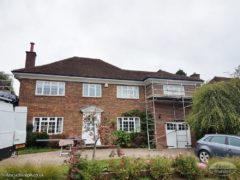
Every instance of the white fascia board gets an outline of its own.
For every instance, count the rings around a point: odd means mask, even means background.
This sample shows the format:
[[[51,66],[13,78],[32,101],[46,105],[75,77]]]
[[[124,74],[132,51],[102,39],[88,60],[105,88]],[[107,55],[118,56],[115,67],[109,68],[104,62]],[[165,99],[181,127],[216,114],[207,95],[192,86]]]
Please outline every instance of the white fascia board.
[[[200,85],[204,83],[199,81],[195,81],[179,80],[163,79],[147,78],[149,79],[147,79],[144,81],[146,86],[147,85],[148,85],[152,83],[161,84],[171,84],[186,85]]]
[[[63,81],[79,82],[90,83],[100,83],[104,84],[106,83],[110,84],[129,85],[143,86],[145,85],[144,81],[140,81],[122,80],[112,79],[96,78],[78,77],[70,76],[52,75],[41,74],[23,73],[13,73],[15,78],[18,79],[29,79],[44,80]]]

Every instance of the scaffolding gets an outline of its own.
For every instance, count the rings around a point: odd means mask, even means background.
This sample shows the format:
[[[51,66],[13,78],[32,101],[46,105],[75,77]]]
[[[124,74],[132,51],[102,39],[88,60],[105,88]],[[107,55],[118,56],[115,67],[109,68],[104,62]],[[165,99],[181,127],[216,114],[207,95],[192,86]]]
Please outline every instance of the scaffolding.
[[[172,103],[173,107],[171,112],[165,112],[164,116],[173,116],[173,122],[186,122],[186,108],[190,108],[192,101],[192,95],[195,90],[197,86],[196,83],[193,87],[189,85],[186,91],[183,84],[176,84],[174,85],[180,86],[180,90],[177,91],[172,88],[163,88],[173,84],[167,83],[156,83],[152,81],[149,84],[145,85],[145,93],[146,115],[147,136],[148,144],[148,148],[149,150],[153,148],[155,148],[158,143],[159,139],[166,136],[166,135],[165,131],[164,134],[158,135],[157,130],[157,125],[158,127],[159,123],[161,122],[157,121],[156,108],[156,103],[163,103],[165,102]],[[179,109],[179,105],[181,106],[182,116],[178,117],[176,113],[176,106],[178,106],[178,111]],[[180,135],[177,134],[177,130],[176,133],[176,138],[177,148],[181,142],[181,140]],[[186,137],[183,139],[186,139],[186,146],[189,147],[187,133],[186,131]],[[188,128],[188,126],[186,123],[185,128],[187,132]]]

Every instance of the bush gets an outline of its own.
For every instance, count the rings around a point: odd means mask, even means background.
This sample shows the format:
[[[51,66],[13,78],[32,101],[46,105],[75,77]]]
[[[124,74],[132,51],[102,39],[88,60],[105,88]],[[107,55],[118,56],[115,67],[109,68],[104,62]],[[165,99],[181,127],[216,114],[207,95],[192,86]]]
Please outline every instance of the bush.
[[[121,180],[130,179],[137,179],[142,176],[144,175],[144,170],[148,169],[147,168],[147,166],[144,161],[144,160],[139,158],[135,159],[129,158],[123,158],[119,161],[113,160],[109,161],[108,171],[113,172],[114,179],[123,179]]]
[[[51,139],[65,139],[67,136],[64,134],[55,134],[57,135],[52,135],[48,138]],[[48,142],[48,147],[55,148],[59,148],[59,142],[58,141],[56,142]]]
[[[240,159],[239,157],[236,157],[232,158],[211,158],[208,163],[208,167],[209,173],[211,176],[217,175],[213,174],[212,170],[210,170],[216,168],[216,166],[218,166],[217,168],[221,169],[221,168],[228,169],[232,169],[236,168],[235,172],[228,176],[228,178],[233,179],[240,179]]]
[[[139,132],[141,133],[130,133],[130,139],[129,143],[131,147],[145,147],[147,146],[146,141],[147,143],[147,137],[145,133],[143,132]]]
[[[150,173],[152,178],[155,179],[168,179],[172,174],[172,170],[171,166],[172,164],[171,160],[168,159],[164,157],[158,157],[154,159],[151,159],[150,162]]]
[[[175,167],[175,172],[181,177],[183,177],[187,179],[196,179],[199,175],[200,177],[200,171],[197,166],[197,162],[195,158],[196,157],[188,156],[179,155],[174,161],[173,164],[174,169]]]
[[[44,133],[28,132],[27,133],[27,138],[26,143],[27,147],[46,147],[48,144],[48,142],[38,142],[35,140],[40,139],[49,139],[49,138],[48,134],[44,132]]]
[[[85,180],[91,180],[96,179],[94,180],[101,179],[100,175],[106,170],[106,167],[104,166],[98,161],[92,160],[94,161],[88,161],[82,158],[69,170],[72,171],[72,179]]]
[[[67,171],[67,167],[63,166],[47,165],[38,166],[28,163],[29,164],[20,165],[10,164],[3,166],[0,167],[0,180],[11,179],[56,179],[66,179]]]
[[[122,147],[127,147],[129,146],[130,138],[130,134],[126,132],[122,131],[114,131],[113,134],[116,138],[116,140],[114,144],[118,145]]]

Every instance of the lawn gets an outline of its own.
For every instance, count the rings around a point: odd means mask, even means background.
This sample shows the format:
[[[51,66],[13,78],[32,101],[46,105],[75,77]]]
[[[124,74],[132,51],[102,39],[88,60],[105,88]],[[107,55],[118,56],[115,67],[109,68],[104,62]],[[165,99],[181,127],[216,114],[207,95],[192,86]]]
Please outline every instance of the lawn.
[[[18,151],[18,155],[28,154],[39,153],[46,152],[59,151],[59,149],[47,147],[43,148],[39,147],[28,147],[30,148],[26,148]]]

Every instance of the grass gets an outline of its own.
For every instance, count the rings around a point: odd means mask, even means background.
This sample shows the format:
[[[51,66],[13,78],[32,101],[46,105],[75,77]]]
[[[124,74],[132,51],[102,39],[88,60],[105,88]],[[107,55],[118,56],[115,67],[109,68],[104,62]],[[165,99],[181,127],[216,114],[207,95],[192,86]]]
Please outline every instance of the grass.
[[[30,163],[25,163],[27,164],[21,165],[11,164],[0,166],[0,180],[11,179],[24,179],[22,180],[29,179],[57,179],[55,180],[62,179],[67,179],[68,167],[65,165],[58,166],[56,165],[42,165],[38,166]]]
[[[29,147],[31,148],[26,148],[18,151],[18,155],[28,154],[39,153],[46,152],[59,151],[60,149],[51,148],[47,147],[43,148],[35,147]]]

